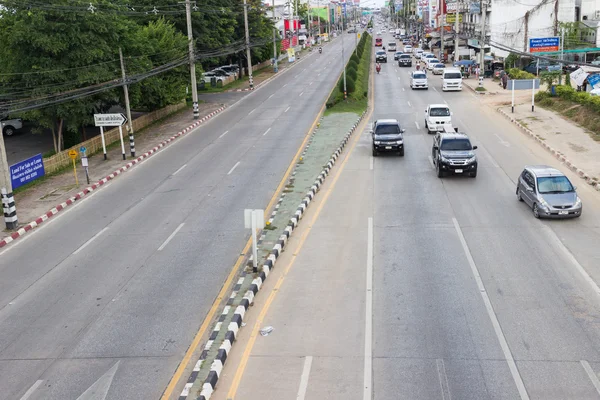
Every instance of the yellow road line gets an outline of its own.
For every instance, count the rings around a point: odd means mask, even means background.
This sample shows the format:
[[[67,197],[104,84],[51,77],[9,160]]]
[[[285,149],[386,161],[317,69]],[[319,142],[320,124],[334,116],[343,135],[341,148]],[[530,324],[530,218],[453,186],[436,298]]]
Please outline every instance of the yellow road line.
[[[239,269],[251,245],[251,237],[249,239],[228,276],[199,329],[185,355],[171,379],[160,400],[170,400],[174,390],[181,379],[192,358],[216,313],[220,305]],[[324,103],[317,116],[294,157],[291,162],[265,210],[265,219],[268,219],[268,214],[274,205],[289,176],[301,153],[305,147],[325,108]]]
[[[318,206],[310,222],[300,238],[297,248],[291,257],[290,263],[286,266],[282,275],[278,280],[266,301],[256,321],[233,380],[228,393],[227,398],[233,400],[237,392],[244,372],[259,331],[261,325],[270,307],[281,287],[287,275],[294,263],[315,223],[342,173],[354,149],[360,138],[362,129],[364,122],[370,118],[371,112],[369,112],[357,130],[353,141],[346,157],[343,161],[329,188],[324,195],[322,201]]]

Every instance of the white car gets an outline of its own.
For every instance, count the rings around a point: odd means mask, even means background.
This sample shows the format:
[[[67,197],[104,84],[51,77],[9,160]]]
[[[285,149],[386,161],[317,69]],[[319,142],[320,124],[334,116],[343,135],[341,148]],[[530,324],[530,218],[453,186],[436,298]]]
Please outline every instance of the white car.
[[[459,69],[453,68],[455,69],[445,69],[442,74],[442,91],[454,90],[455,91],[462,91],[462,75]]]
[[[20,118],[13,119],[3,118],[0,123],[2,128],[2,131],[5,136],[11,136],[18,130],[22,129],[23,126],[22,121]]]
[[[413,71],[411,74],[410,82],[410,86],[412,90],[417,89],[428,89],[428,82],[426,73],[421,71]]]
[[[445,125],[451,124],[451,118],[452,114],[447,104],[429,104],[425,111],[425,128],[427,131],[427,133],[434,133],[438,131],[443,131]]]
[[[433,70],[433,66],[441,62],[436,58],[428,58],[426,62],[426,68],[431,71]]]
[[[433,65],[432,69],[432,73],[435,75],[442,75],[445,68],[445,64],[439,63],[437,63]]]
[[[416,59],[420,59],[422,56],[424,52],[423,49],[417,48],[415,49],[414,50],[414,55]]]
[[[423,53],[422,58],[421,56],[421,61],[427,65],[428,61],[428,59],[434,59],[437,57],[433,54],[431,53]]]
[[[406,45],[404,48],[404,53],[410,53],[412,50],[412,46],[410,45]]]

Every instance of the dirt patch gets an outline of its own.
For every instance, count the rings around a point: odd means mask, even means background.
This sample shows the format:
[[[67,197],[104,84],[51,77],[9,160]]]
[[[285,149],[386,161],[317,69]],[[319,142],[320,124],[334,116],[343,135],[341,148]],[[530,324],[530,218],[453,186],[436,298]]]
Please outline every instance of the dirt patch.
[[[600,141],[600,114],[593,111],[588,108],[572,102],[558,98],[547,98],[542,101],[540,105],[554,111],[565,118],[577,124],[586,130],[590,137],[596,141]]]
[[[576,152],[579,153],[587,152],[588,150],[588,149],[582,146],[569,142],[568,144],[571,149]]]

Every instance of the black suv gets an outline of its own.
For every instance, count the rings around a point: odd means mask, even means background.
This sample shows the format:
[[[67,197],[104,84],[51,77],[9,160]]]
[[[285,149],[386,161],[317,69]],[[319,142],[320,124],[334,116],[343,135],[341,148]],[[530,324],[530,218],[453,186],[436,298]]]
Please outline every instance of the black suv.
[[[398,60],[398,66],[406,66],[411,67],[412,65],[412,58],[410,54],[408,54],[404,53],[404,54],[399,55]]]
[[[378,51],[376,54],[376,62],[380,62],[387,63],[387,61],[388,57],[386,52],[384,51]]]
[[[404,151],[403,134],[406,130],[401,128],[397,120],[393,119],[382,119],[374,121],[373,128],[371,131],[372,137],[372,152],[373,156],[377,156],[380,151],[398,152],[399,156],[404,156]]]
[[[438,132],[434,138],[432,150],[432,158],[438,177],[442,177],[449,173],[454,174],[468,174],[473,178],[477,176],[478,160],[474,151],[478,146],[472,146],[471,142],[466,134],[455,132],[451,133],[447,132]]]

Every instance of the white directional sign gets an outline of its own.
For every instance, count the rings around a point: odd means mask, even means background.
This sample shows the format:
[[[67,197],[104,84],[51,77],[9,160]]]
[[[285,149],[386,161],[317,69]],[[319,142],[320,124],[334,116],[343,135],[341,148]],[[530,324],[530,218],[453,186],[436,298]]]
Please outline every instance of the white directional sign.
[[[127,122],[127,118],[121,113],[116,113],[114,114],[94,114],[95,126],[99,127],[102,126],[122,126]]]

